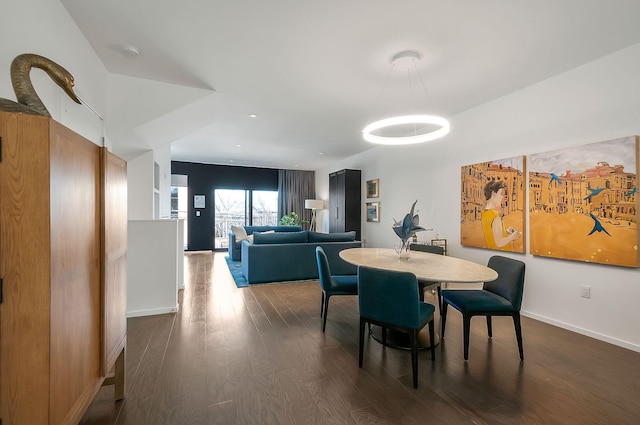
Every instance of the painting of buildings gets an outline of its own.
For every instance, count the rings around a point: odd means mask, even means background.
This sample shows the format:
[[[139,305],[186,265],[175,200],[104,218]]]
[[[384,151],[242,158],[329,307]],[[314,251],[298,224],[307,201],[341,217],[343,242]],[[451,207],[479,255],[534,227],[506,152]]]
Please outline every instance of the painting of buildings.
[[[530,252],[534,255],[630,267],[640,267],[638,248],[638,196],[637,192],[638,146],[638,137],[634,136],[560,150],[530,155],[528,159],[529,173]]]
[[[526,183],[525,160],[524,156],[521,156],[463,166],[461,171],[461,245],[466,246],[525,253],[525,221]],[[499,234],[494,238],[490,235],[491,225],[486,216],[490,212],[498,219],[496,225],[501,221],[501,229],[495,229]],[[491,193],[485,194],[486,190],[490,192],[499,192],[500,198],[495,198],[492,206]],[[487,224],[483,227],[483,215]],[[491,186],[499,190],[490,191]]]

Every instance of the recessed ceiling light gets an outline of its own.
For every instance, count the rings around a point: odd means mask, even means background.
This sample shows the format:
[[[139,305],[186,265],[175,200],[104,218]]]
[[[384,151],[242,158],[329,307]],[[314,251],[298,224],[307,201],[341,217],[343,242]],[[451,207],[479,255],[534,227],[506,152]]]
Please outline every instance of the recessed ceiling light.
[[[254,114],[250,114],[249,117],[251,118],[255,118],[258,116]]]

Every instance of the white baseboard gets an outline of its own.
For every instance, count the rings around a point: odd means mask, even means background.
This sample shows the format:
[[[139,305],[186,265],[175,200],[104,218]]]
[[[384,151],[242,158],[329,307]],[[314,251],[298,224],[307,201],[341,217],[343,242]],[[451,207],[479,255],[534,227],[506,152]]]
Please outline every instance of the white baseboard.
[[[596,339],[618,346],[634,351],[640,352],[640,345],[635,344],[622,340],[581,328],[562,322],[557,321],[544,316],[542,316],[521,310],[521,315],[546,323]]]
[[[179,304],[174,307],[170,307],[153,309],[146,310],[128,311],[127,314],[127,318],[155,315],[171,313],[177,313],[179,309]]]

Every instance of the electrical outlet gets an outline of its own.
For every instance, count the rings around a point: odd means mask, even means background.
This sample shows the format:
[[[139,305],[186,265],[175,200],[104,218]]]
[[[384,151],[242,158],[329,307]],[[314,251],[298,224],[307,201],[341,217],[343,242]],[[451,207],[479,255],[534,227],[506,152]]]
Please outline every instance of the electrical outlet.
[[[590,291],[591,287],[588,285],[581,285],[581,297],[586,298],[590,298]]]

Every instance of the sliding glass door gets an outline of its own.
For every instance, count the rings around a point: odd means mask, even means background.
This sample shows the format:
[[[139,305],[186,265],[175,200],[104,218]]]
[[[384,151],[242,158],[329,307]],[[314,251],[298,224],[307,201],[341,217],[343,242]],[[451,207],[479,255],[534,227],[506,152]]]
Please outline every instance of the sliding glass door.
[[[236,189],[214,189],[214,195],[215,209],[214,218],[215,240],[215,249],[226,249],[228,246],[228,235],[232,225],[276,225],[278,221],[277,214],[277,191],[238,190]]]

